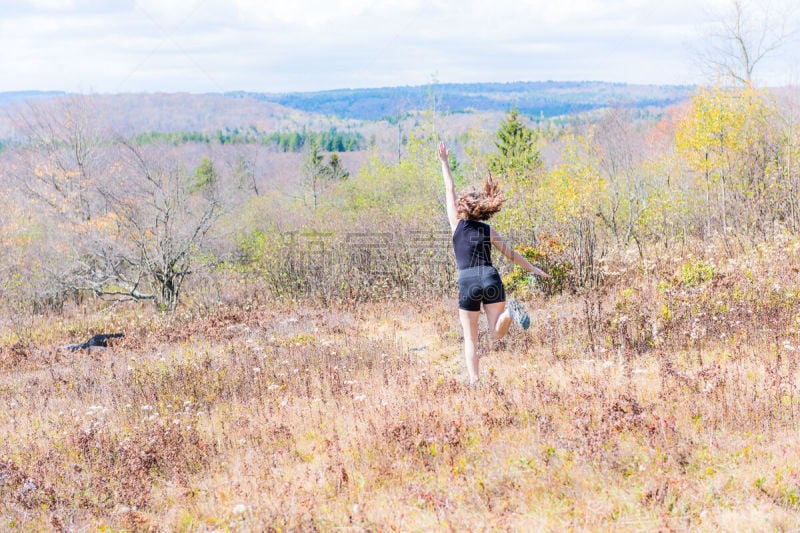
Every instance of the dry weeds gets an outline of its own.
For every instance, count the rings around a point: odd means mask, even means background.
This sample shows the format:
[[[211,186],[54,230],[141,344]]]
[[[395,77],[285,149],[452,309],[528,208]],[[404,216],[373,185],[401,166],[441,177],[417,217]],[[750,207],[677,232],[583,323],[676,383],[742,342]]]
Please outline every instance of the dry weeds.
[[[797,244],[788,240],[715,266],[713,277],[691,277],[684,265],[700,265],[697,257],[678,258],[649,270],[622,264],[603,291],[531,300],[532,327],[484,350],[481,386],[465,387],[455,301],[436,302],[430,307],[401,303],[319,308],[310,303],[199,306],[169,319],[133,307],[77,312],[40,319],[32,345],[4,346],[0,359],[0,529],[76,531],[534,531],[645,531],[791,530],[800,527],[800,461],[797,358],[800,329],[796,290]],[[98,329],[124,329],[128,335],[105,351],[65,352],[58,346]]]

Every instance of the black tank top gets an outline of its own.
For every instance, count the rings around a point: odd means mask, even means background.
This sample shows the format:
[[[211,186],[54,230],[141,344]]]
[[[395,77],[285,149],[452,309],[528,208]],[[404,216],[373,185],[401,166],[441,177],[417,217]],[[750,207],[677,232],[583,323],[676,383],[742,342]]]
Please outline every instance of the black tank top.
[[[491,259],[491,245],[490,228],[488,224],[479,221],[464,219],[460,219],[453,234],[453,242],[457,265],[459,270],[479,266],[492,266]]]

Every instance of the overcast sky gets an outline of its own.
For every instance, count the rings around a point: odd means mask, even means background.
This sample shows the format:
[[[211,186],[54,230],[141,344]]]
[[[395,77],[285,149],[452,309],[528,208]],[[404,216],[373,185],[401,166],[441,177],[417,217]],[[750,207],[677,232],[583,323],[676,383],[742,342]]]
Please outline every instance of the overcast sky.
[[[441,83],[564,80],[587,80],[655,84],[691,84],[705,81],[692,58],[701,36],[708,32],[707,15],[730,0],[217,0],[0,0],[0,91],[27,90],[59,90],[88,93],[153,92],[217,92],[235,90],[266,92],[302,91]],[[759,71],[765,84],[780,85],[800,79],[800,47],[794,38]]]

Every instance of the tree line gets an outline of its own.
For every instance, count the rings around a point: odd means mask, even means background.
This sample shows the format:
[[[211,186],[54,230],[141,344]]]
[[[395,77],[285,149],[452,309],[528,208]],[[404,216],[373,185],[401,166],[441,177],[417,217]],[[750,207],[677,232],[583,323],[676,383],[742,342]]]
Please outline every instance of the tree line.
[[[211,133],[196,131],[172,132],[164,132],[152,131],[140,134],[132,138],[131,142],[139,147],[146,144],[164,143],[175,145],[191,143],[220,144],[250,144],[273,145],[281,152],[298,152],[309,146],[315,146],[323,151],[334,152],[350,152],[365,148],[365,138],[358,132],[342,132],[333,127],[327,131],[309,131],[304,129],[296,132],[264,132],[251,127],[242,129],[236,128],[221,130]]]

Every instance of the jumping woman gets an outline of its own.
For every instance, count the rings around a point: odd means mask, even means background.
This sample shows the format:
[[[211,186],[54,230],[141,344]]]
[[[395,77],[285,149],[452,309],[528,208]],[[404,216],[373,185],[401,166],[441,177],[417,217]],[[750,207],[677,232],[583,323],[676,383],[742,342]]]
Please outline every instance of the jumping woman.
[[[482,190],[475,188],[465,191],[456,197],[453,179],[449,165],[449,153],[444,142],[439,142],[438,155],[441,162],[445,187],[446,211],[451,230],[458,271],[459,303],[459,314],[464,336],[464,354],[470,385],[477,383],[479,376],[479,357],[477,352],[478,332],[478,321],[482,304],[487,317],[489,333],[493,340],[501,339],[508,331],[514,317],[512,313],[521,320],[525,310],[520,307],[513,309],[511,305],[507,309],[505,290],[498,271],[491,264],[491,245],[495,247],[507,258],[531,273],[546,278],[551,277],[505,243],[497,231],[484,222],[500,210],[505,200],[493,178],[489,174]]]

